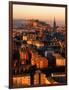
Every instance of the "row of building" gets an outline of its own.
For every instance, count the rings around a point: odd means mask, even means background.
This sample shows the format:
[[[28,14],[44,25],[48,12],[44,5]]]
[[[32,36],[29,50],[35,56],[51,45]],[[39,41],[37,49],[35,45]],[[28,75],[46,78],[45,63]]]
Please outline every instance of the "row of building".
[[[33,78],[28,74],[27,74],[20,76],[13,76],[13,87],[27,86],[31,86],[36,85],[34,86],[42,85],[53,84],[57,84],[57,82],[51,78],[50,80],[48,79],[47,78],[45,74],[40,72],[41,71],[36,71],[33,77]],[[33,83],[32,85],[31,79],[33,79]]]

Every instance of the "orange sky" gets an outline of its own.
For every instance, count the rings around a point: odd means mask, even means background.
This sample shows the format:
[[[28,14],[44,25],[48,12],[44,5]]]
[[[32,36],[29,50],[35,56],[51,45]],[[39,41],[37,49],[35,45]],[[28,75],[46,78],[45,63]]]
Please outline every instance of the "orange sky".
[[[50,7],[46,6],[35,6],[31,5],[33,6],[27,5],[15,5],[14,3],[13,8],[13,18],[16,19],[37,19],[44,20],[45,22],[45,20],[49,21],[53,21],[55,15],[55,17],[57,22],[60,22],[65,23],[65,8],[63,7],[52,7],[48,6]]]

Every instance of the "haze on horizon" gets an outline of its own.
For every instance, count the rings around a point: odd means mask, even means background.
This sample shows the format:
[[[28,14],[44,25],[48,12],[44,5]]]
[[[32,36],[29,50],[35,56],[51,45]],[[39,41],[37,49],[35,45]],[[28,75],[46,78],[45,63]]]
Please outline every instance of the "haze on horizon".
[[[65,8],[63,7],[56,7],[44,6],[40,6],[26,5],[20,5],[14,4],[13,7],[13,19],[38,19],[44,21],[46,21],[51,24],[53,23],[54,18],[54,16],[57,24],[58,25],[65,25]]]

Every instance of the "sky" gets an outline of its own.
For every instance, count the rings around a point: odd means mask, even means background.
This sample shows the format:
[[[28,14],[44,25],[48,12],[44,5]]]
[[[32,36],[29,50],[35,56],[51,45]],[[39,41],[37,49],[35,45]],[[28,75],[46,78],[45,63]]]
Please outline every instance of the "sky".
[[[14,4],[13,7],[13,19],[37,19],[48,22],[48,23],[52,24],[52,23],[54,19],[55,16],[56,23],[59,25],[65,25],[65,8],[63,7],[57,7],[43,6],[36,6],[30,5],[32,6],[28,5],[22,5]]]

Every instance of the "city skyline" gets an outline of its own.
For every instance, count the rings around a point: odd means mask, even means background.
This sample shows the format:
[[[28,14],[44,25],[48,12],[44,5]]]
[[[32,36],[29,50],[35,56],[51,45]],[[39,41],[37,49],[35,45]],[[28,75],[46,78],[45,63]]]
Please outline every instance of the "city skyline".
[[[54,16],[57,23],[57,25],[65,25],[65,8],[61,7],[55,7],[45,6],[47,7],[43,6],[36,6],[22,5],[15,5],[14,3],[13,8],[13,19],[37,19],[48,22],[49,24],[53,24]]]

